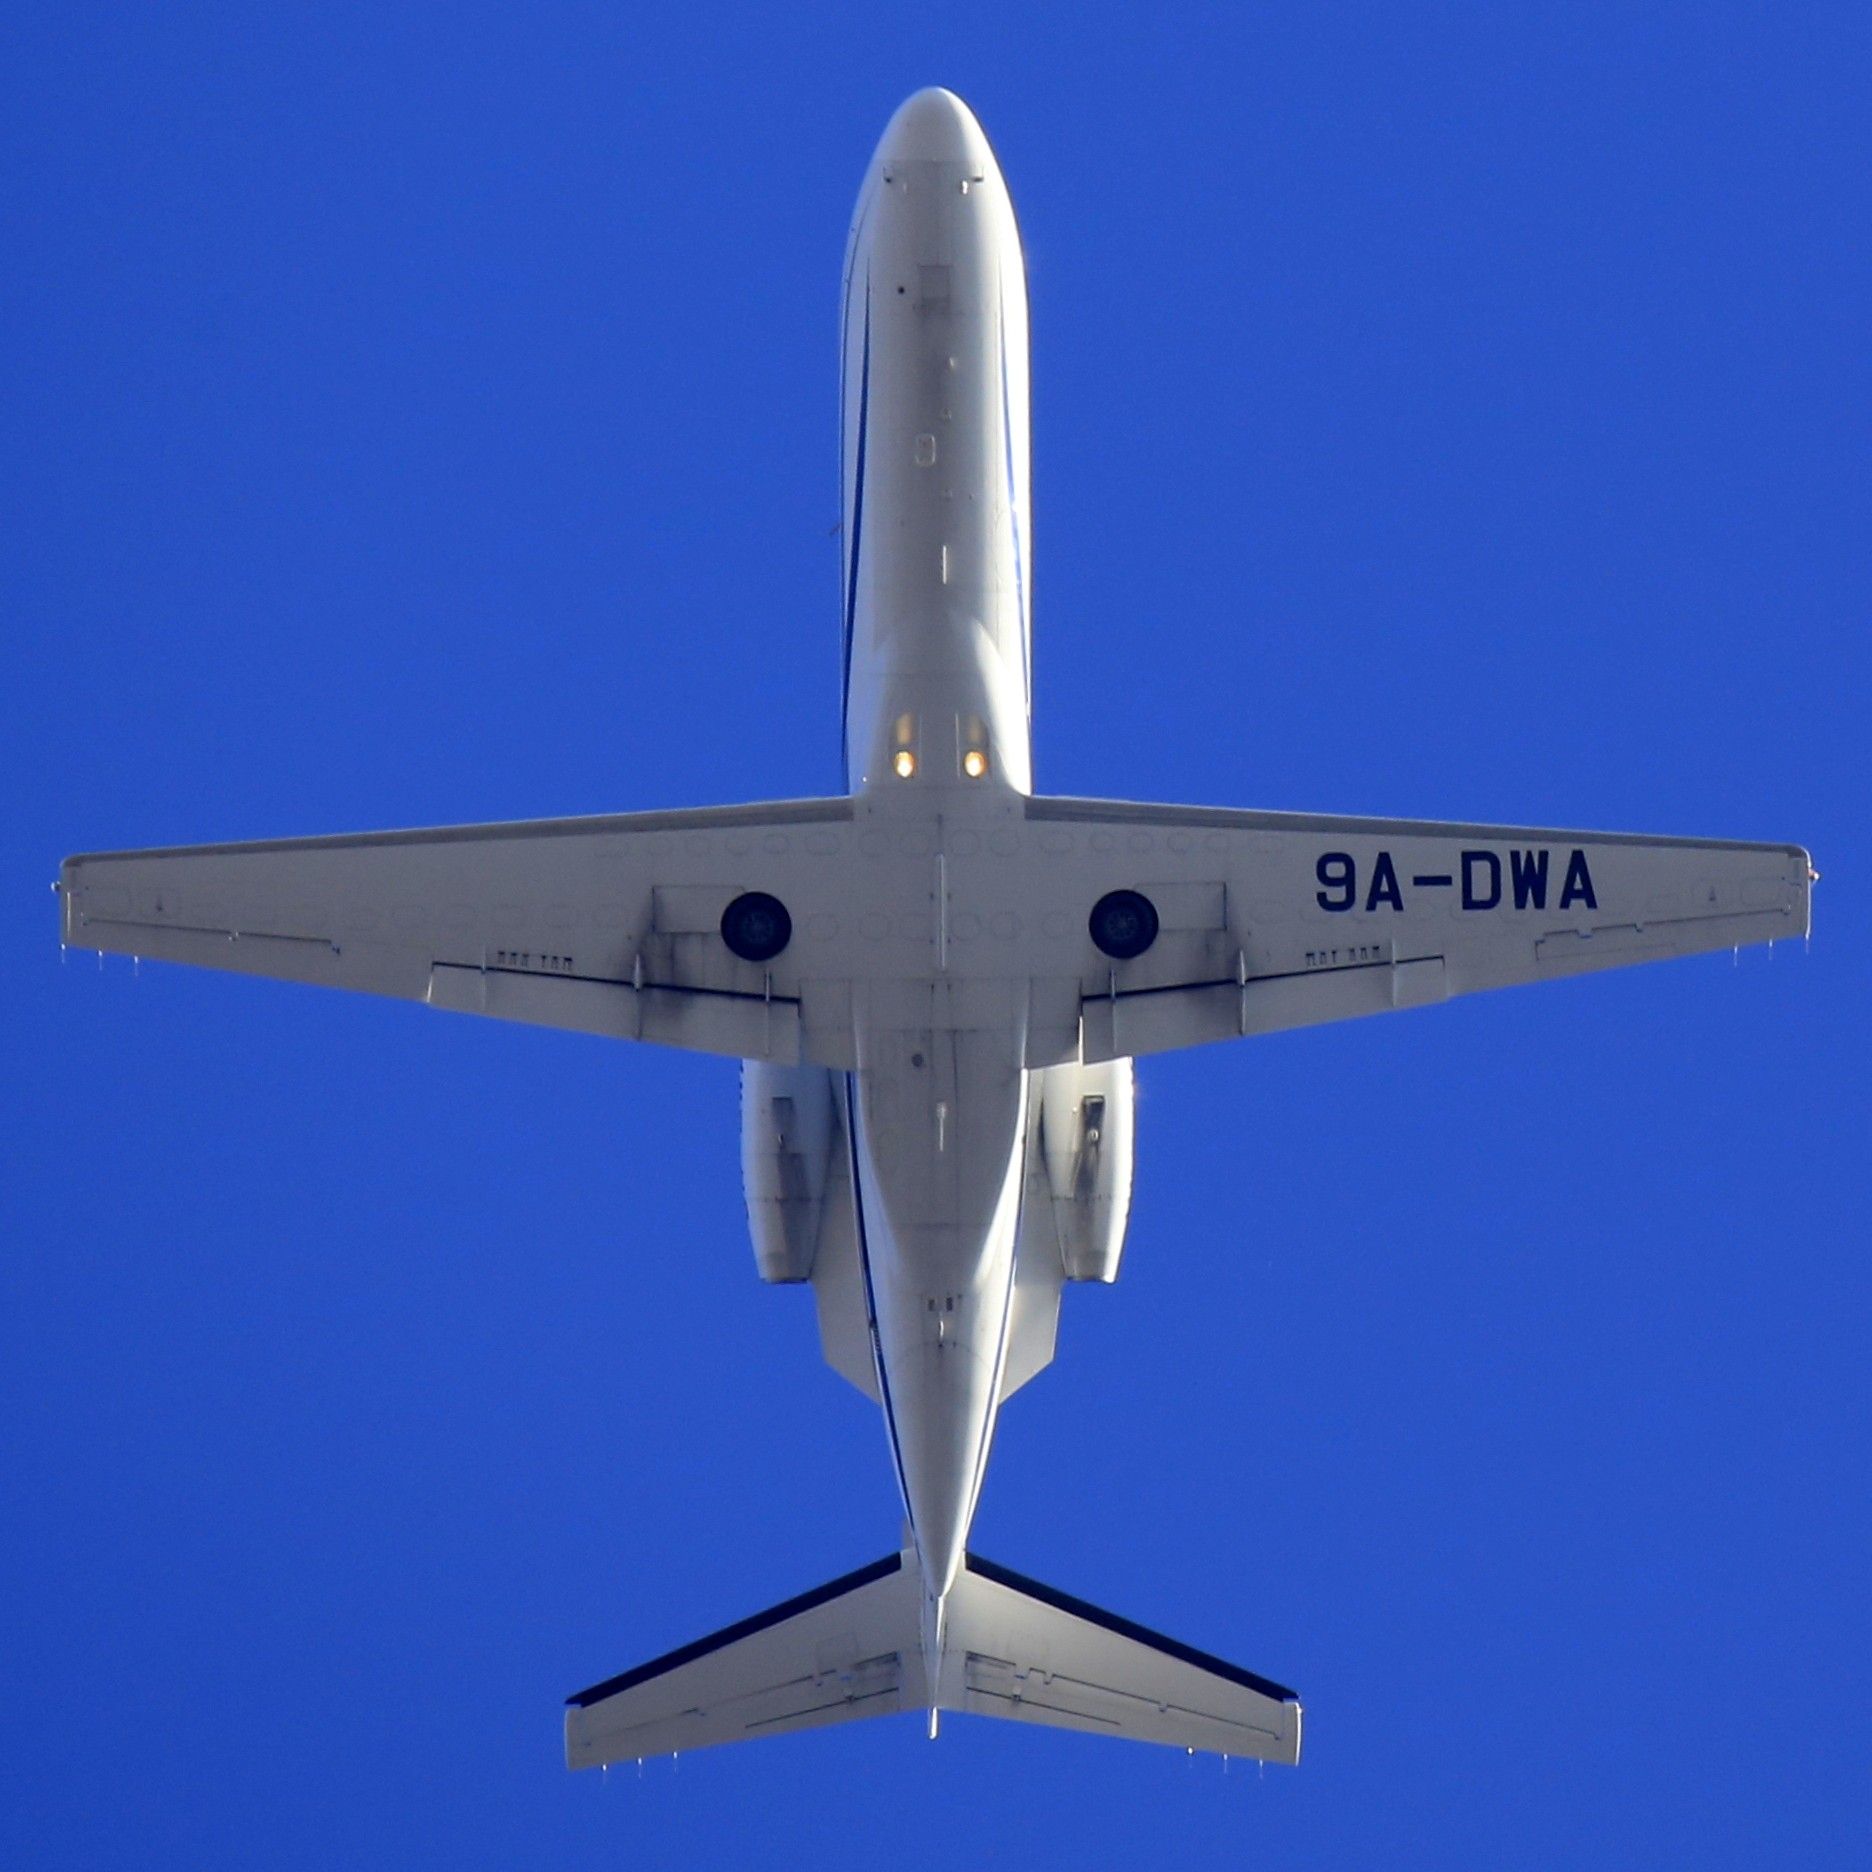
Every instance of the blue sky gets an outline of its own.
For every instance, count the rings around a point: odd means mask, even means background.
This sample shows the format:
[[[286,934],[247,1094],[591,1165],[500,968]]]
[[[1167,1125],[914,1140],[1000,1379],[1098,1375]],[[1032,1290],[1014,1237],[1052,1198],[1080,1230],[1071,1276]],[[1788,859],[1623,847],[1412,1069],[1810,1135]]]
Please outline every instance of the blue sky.
[[[60,7],[16,5],[4,27],[0,144],[9,445],[1,456],[7,1049],[0,1323],[0,1858],[20,1867],[851,1864],[1833,1864],[1864,1837],[1867,1042],[1865,13],[1844,7],[1028,8]],[[1302,1688],[1308,1759],[1286,1774],[957,1719],[933,1747],[908,1719],[575,1779],[559,1766],[558,1702],[570,1690],[890,1549],[899,1520],[877,1413],[820,1364],[806,1297],[757,1284],[740,1209],[733,1066],[182,971],[58,956],[49,881],[68,850],[736,800],[837,786],[836,273],[861,166],[895,102],[930,81],[961,90],[994,139],[1023,218],[1034,310],[1037,768],[1047,791],[1803,840],[1823,870],[1814,940],[1146,1063],[1133,1234],[1119,1285],[1067,1297],[1057,1366],[1008,1408],[974,1541],[988,1555]]]

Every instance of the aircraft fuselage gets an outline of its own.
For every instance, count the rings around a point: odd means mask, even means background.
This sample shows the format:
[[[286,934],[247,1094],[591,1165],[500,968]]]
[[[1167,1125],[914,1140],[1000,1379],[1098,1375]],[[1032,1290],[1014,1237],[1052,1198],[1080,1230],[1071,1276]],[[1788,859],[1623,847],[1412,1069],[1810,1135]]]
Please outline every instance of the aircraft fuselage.
[[[952,840],[987,837],[1032,785],[1029,722],[1028,345],[1024,270],[1012,206],[995,159],[971,113],[946,91],[913,96],[892,119],[870,164],[857,205],[845,269],[843,335],[844,747],[848,782],[882,839],[927,847],[936,930],[935,975],[869,985],[852,1016],[858,1070],[845,1075],[846,1125],[878,1379],[896,1466],[928,1594],[939,1603],[960,1565],[993,1431],[1008,1336],[1030,1096],[1020,1007],[987,1008],[970,986],[944,980],[950,918],[975,913],[951,900],[945,855]]]

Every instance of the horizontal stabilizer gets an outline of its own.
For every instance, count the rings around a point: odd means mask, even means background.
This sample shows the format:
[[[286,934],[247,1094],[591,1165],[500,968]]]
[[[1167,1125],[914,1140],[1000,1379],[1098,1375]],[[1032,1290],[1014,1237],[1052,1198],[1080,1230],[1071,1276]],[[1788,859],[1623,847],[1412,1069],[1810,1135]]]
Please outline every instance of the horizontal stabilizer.
[[[1288,1764],[1299,1759],[1301,1712],[1296,1694],[1279,1684],[971,1555],[945,1598],[939,1666],[933,1688],[924,1661],[925,1602],[913,1552],[886,1558],[571,1697],[565,1727],[568,1766],[582,1768],[887,1714],[936,1708]]]
[[[926,1681],[919,1640],[920,1581],[913,1558],[897,1553],[572,1696],[565,1724],[567,1766],[576,1769],[926,1707]]]
[[[948,1709],[1288,1764],[1299,1758],[1302,1711],[1294,1691],[970,1554],[949,1597],[939,1701]]]

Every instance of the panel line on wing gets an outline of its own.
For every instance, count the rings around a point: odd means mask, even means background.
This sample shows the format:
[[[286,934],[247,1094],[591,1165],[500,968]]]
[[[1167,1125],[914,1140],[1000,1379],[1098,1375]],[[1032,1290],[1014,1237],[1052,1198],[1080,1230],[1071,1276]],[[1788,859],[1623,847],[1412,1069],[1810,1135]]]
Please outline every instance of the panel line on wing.
[[[115,916],[78,910],[74,920],[79,929],[99,926],[132,931],[140,930],[159,935],[193,935],[228,941],[263,941],[304,944],[338,950],[339,946],[335,939],[322,936],[240,929],[229,925],[198,925]]]
[[[481,965],[436,961],[432,962],[432,969],[451,968],[465,973],[512,978],[530,982],[583,984],[627,989],[644,993],[660,992],[766,1005],[800,1006],[800,996],[768,991],[745,990],[647,980],[640,984],[629,978],[605,977],[552,969],[536,969],[500,964]]]
[[[1086,996],[1087,999],[1124,1001],[1214,989],[1247,990],[1261,984],[1316,979],[1324,976],[1408,966],[1421,962],[1442,960],[1441,955],[1418,957],[1383,958],[1365,962],[1325,964],[1310,968],[1248,975],[1245,979],[1230,977],[1117,989]]]

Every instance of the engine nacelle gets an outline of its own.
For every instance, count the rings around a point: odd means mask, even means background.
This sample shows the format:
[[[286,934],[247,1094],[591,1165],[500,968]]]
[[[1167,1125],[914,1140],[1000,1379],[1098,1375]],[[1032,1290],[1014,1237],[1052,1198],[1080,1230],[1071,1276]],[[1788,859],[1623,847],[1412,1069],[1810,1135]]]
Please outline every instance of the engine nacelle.
[[[1132,1060],[1122,1058],[1093,1065],[1065,1064],[1041,1071],[1041,1138],[1053,1214],[1066,1279],[1111,1282],[1117,1278],[1133,1186],[1134,1088]]]
[[[787,1067],[748,1061],[742,1074],[742,1162],[745,1197],[758,1271],[764,1282],[802,1282],[811,1278],[822,1225],[830,1155],[836,1130],[831,1072],[818,1066]]]

